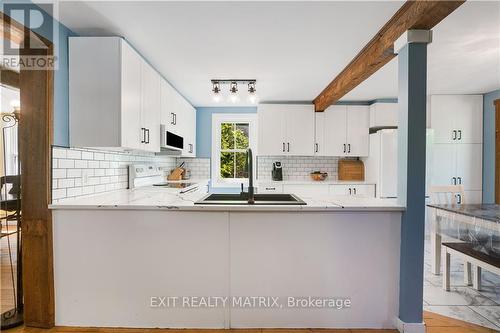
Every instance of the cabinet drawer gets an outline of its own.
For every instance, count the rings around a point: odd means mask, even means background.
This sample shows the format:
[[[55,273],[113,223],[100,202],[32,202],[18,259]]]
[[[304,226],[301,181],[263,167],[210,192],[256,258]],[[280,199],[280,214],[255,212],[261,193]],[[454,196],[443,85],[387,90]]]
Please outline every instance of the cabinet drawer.
[[[375,197],[375,185],[369,184],[340,184],[338,185],[330,185],[329,190],[329,194],[334,195],[345,195],[358,196],[371,197]]]
[[[279,184],[278,185],[272,184],[259,184],[257,190],[258,193],[283,193],[283,185]]]

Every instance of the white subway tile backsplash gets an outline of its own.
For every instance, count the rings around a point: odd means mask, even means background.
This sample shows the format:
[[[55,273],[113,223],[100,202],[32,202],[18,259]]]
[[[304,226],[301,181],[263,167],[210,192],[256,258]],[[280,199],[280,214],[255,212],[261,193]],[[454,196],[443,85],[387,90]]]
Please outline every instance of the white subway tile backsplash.
[[[184,162],[185,163],[184,168],[190,171],[192,179],[210,179],[210,158],[176,158],[176,165],[179,165]]]
[[[98,150],[70,148],[53,147],[52,152],[53,177],[52,188],[53,201],[55,202],[68,197],[74,197],[107,191],[127,188],[128,184],[128,165],[142,163],[154,163],[164,166],[167,173],[177,165],[175,158],[170,156],[157,156],[152,153],[130,152],[114,152]]]
[[[257,176],[259,180],[271,180],[271,174],[273,162],[279,161],[282,163],[284,180],[310,180],[310,172],[317,171],[327,172],[329,176],[329,180],[338,180],[338,158],[334,157],[310,156],[257,156]]]

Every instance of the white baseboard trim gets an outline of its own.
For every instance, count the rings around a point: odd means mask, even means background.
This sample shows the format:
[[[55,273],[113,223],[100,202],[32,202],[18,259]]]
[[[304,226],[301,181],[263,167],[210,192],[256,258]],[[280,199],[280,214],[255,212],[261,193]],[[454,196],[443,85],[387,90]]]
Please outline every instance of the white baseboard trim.
[[[396,321],[396,327],[400,333],[424,333],[426,332],[425,323],[406,323],[401,320],[401,319],[397,318]]]

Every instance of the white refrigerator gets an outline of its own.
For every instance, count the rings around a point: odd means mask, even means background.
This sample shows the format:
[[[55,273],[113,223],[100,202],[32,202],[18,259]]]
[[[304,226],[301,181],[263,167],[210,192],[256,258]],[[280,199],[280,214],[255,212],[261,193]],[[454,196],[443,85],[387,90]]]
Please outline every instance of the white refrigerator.
[[[365,159],[365,181],[376,184],[376,198],[397,198],[398,176],[398,148],[397,129],[382,129],[370,135],[370,152],[369,157]]]

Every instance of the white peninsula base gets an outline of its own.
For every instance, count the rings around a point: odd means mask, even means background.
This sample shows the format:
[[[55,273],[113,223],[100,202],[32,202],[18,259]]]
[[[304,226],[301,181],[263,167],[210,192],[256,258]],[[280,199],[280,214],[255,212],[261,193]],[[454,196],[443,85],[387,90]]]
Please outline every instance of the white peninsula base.
[[[55,287],[56,297],[56,325],[67,326],[115,327],[210,328],[275,327],[342,328],[395,328],[398,310],[400,232],[401,211],[348,210],[344,209],[320,212],[306,211],[197,211],[96,209],[53,209]],[[284,307],[245,308],[225,306],[202,308],[151,306],[152,297],[219,296],[270,296],[279,298]],[[350,306],[343,309],[329,308],[291,308],[286,306],[288,297],[349,298]]]

